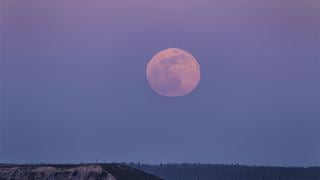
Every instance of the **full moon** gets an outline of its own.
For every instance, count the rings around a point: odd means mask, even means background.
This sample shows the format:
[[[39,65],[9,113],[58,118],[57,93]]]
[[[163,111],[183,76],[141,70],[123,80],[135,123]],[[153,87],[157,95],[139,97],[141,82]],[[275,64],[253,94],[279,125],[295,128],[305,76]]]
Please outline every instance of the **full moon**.
[[[159,52],[152,58],[148,64],[146,69],[146,73],[147,79],[152,89],[159,94],[163,96],[175,97],[184,96],[192,92],[197,86],[200,80],[200,66],[196,59],[189,53],[183,50],[176,48],[170,48]]]

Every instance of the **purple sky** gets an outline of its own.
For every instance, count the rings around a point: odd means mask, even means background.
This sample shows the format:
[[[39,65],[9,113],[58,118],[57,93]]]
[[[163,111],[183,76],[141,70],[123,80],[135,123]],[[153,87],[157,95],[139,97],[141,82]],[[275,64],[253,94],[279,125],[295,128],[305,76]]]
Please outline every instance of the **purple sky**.
[[[177,162],[237,163],[255,165],[296,165],[311,166],[320,165],[320,0],[164,0],[160,1],[142,0],[93,0],[89,1],[63,0],[48,1],[44,0],[2,0],[0,5],[1,31],[1,75],[0,162],[70,162],[109,161],[139,161],[148,163]],[[156,52],[172,46],[186,50],[196,57],[201,66],[202,78],[198,87],[188,96],[177,98],[162,97],[152,91],[146,80],[145,69],[148,62]]]

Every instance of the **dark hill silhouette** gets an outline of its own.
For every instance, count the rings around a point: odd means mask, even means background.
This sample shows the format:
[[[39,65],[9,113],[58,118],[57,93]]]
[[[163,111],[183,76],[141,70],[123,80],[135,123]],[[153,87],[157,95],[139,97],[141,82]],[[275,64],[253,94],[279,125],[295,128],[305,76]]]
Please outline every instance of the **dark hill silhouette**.
[[[253,166],[231,165],[221,165],[199,164],[167,164],[157,165],[135,164],[130,163],[130,166],[140,169],[153,174],[162,178],[169,180],[320,180],[320,167],[301,168],[295,167],[263,167]]]

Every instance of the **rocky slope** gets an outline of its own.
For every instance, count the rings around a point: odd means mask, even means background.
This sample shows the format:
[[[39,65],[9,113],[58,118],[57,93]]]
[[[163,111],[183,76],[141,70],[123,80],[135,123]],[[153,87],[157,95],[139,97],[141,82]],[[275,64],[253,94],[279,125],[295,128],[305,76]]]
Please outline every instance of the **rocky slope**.
[[[160,178],[136,169],[127,166],[116,164],[84,164],[82,165],[0,165],[0,180],[4,180],[8,179],[15,180],[28,180],[30,179],[39,180],[95,180],[93,179],[102,180],[160,180]]]

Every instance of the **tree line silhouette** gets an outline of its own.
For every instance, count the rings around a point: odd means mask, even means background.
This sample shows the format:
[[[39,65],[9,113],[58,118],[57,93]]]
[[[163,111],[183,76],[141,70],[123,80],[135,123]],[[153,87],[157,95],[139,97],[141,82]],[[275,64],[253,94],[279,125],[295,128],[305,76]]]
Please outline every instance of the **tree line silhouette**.
[[[223,165],[201,164],[168,164],[152,165],[137,163],[130,163],[126,165],[137,168],[155,175],[162,178],[166,180],[320,180],[320,167],[301,168],[297,167],[270,167],[254,166],[232,165]]]

